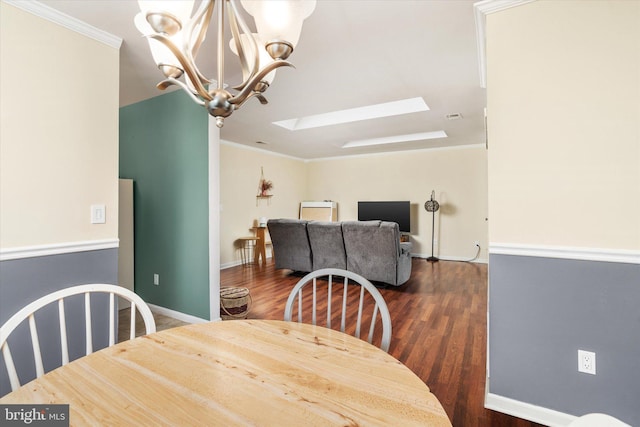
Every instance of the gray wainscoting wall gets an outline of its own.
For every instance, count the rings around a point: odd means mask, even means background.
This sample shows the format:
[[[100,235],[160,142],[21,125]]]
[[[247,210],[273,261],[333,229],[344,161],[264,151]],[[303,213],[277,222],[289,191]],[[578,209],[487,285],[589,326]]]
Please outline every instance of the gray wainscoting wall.
[[[117,284],[117,266],[118,248],[7,260],[0,262],[0,325],[21,308],[40,297],[57,290],[74,285],[93,283],[104,283]],[[45,308],[36,319],[43,355],[44,371],[61,363],[57,305]],[[72,360],[84,355],[85,342],[83,297],[76,297],[65,306],[69,343],[69,355]],[[35,371],[29,335],[28,326],[24,323],[9,342],[16,367],[20,376],[35,377]],[[93,339],[94,349],[105,347],[108,343],[108,336],[105,328],[98,328],[108,322],[108,298],[105,294],[102,298],[92,298],[92,324],[95,329]],[[11,390],[3,361],[0,354],[0,397]],[[69,318],[82,317],[82,322],[70,322]],[[56,354],[49,358],[44,354]],[[103,329],[102,334],[97,329]]]
[[[490,256],[489,323],[489,393],[577,416],[589,412],[603,412],[616,416],[631,425],[640,425],[640,264],[493,254]],[[596,376],[578,372],[578,349],[596,352]]]

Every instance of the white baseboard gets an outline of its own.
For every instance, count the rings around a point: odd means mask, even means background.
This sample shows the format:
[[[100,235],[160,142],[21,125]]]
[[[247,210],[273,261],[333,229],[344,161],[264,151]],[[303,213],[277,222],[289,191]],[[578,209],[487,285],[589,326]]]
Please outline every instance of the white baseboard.
[[[567,427],[576,417],[568,414],[542,407],[519,401],[491,393],[486,394],[484,407],[488,409],[496,411],[544,425],[552,427]]]
[[[220,265],[220,269],[226,269],[234,267],[240,265],[242,265],[242,261],[241,260],[239,261],[234,261],[225,263]],[[273,257],[269,254],[266,258],[268,260],[272,258]]]
[[[193,324],[198,323],[208,323],[209,320],[190,315],[180,312],[163,307],[151,304],[147,304],[152,312],[163,315],[182,321]],[[221,320],[220,318],[215,320]]]
[[[466,262],[487,264],[488,260],[483,258],[479,258],[471,260],[470,258],[466,258],[453,256],[445,256],[443,257],[438,257],[439,260],[446,261]],[[411,256],[413,258],[423,258],[425,259],[431,256],[430,254],[424,254],[412,253]]]
[[[242,262],[240,261],[232,261],[234,262],[225,263],[220,265],[220,269],[226,269],[234,267],[242,264]]]

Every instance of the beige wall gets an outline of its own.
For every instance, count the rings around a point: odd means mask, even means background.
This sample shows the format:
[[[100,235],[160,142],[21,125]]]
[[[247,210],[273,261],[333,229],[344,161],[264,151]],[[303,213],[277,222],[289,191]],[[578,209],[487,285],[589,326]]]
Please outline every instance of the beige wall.
[[[412,231],[413,253],[427,257],[431,251],[431,216],[422,207],[434,189],[443,209],[436,216],[436,236],[440,243],[440,248],[436,247],[436,255],[447,259],[471,259],[476,253],[474,242],[479,241],[483,249],[480,255],[480,260],[486,260],[487,233],[486,216],[487,183],[486,150],[481,146],[330,159],[307,162],[297,159],[275,155],[262,151],[248,149],[236,144],[221,144],[221,183],[222,201],[221,224],[221,263],[224,267],[240,260],[240,255],[234,247],[236,238],[251,234],[249,229],[260,216],[271,218],[284,217],[297,218],[300,201],[330,199],[338,202],[339,220],[357,220],[357,201],[362,200],[410,200],[412,205]],[[265,177],[275,183],[270,206],[264,200],[257,207],[255,198],[261,166],[264,166]]]
[[[435,248],[435,255],[444,259],[470,259],[477,253],[473,242],[478,241],[482,248],[480,259],[486,259],[487,234],[486,215],[487,210],[486,195],[487,178],[485,146],[471,146],[459,148],[423,150],[356,157],[350,157],[313,161],[308,163],[309,183],[308,200],[333,200],[338,202],[339,220],[357,220],[357,202],[371,200],[409,200],[411,204],[411,238],[414,255],[429,256],[431,252],[432,214],[424,210],[424,204],[430,197],[431,191],[435,189],[436,199],[441,205],[440,211],[436,213],[435,235],[438,242]]]
[[[252,228],[260,217],[273,218],[296,218],[298,214],[299,202],[304,199],[307,187],[306,166],[302,160],[271,154],[263,150],[250,149],[240,145],[222,141],[220,149],[221,215],[220,239],[221,265],[223,267],[236,263],[241,260],[237,239],[244,236],[249,236],[253,234]],[[269,200],[256,200],[258,186],[261,175],[261,168],[263,168],[265,179],[272,181],[274,186],[271,192],[274,196]]]
[[[501,243],[632,250],[640,248],[640,2],[636,1],[538,1],[487,16],[487,39],[488,101],[490,242]],[[560,22],[571,22],[570,32],[565,25]]]
[[[1,2],[0,9],[0,249],[27,247],[72,242],[118,239],[118,115],[119,53],[116,49]],[[90,225],[90,204],[106,204],[107,224]]]

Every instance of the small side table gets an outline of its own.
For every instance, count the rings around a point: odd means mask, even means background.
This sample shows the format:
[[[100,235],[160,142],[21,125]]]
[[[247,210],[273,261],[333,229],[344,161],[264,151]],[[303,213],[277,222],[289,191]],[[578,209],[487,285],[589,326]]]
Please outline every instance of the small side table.
[[[238,239],[241,243],[241,258],[243,266],[248,266],[253,264],[257,264],[257,256],[258,254],[256,248],[260,239],[259,237],[255,236],[249,236],[247,237],[242,237]]]
[[[265,231],[267,227],[254,227],[256,234],[257,241],[255,246],[254,255],[254,263],[257,265],[260,261],[260,257],[262,257],[262,263],[266,264],[266,246]]]

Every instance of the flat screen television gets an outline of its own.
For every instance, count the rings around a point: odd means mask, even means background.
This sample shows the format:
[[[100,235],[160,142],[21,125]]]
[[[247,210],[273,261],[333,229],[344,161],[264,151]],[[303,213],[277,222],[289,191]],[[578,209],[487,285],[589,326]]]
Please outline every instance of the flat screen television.
[[[409,233],[410,231],[410,201],[358,201],[358,221],[377,220],[395,222],[399,224],[399,231]]]

